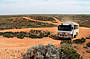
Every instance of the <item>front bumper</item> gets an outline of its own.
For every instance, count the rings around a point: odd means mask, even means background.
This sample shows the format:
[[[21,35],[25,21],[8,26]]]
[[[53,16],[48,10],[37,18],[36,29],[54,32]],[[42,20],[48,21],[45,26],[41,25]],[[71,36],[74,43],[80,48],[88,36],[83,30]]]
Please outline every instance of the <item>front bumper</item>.
[[[62,36],[58,35],[58,38],[66,39],[71,38],[73,37],[69,36]]]

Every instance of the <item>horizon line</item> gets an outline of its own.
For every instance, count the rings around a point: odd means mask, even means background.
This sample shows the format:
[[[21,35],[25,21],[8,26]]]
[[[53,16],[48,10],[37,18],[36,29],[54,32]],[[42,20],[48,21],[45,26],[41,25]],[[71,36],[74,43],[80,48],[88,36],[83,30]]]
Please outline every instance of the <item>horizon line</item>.
[[[41,12],[41,15],[46,15],[48,14],[48,15],[90,15],[89,13],[83,13],[85,14],[81,13],[64,13],[56,14],[52,13],[54,14],[49,14],[48,13],[46,14],[47,13],[43,14],[45,13],[42,14]],[[40,15],[38,12],[38,14],[36,13],[37,14],[33,13],[31,14],[1,14],[0,16],[4,16],[11,15]]]

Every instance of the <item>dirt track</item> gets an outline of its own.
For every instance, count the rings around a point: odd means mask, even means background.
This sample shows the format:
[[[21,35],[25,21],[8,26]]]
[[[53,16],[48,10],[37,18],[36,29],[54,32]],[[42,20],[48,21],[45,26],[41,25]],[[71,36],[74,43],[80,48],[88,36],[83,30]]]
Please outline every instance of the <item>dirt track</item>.
[[[20,53],[23,52],[21,53],[25,53],[27,50],[27,48],[40,44],[48,45],[46,44],[51,43],[55,45],[60,45],[60,40],[55,40],[47,37],[40,39],[36,39],[26,38],[22,39],[14,38],[10,38],[0,37],[0,59],[11,59],[9,58],[13,59],[17,58],[15,59],[21,59]],[[31,29],[40,30],[49,31],[53,33],[57,33],[57,27],[50,27],[46,28],[31,28],[17,29],[4,30],[0,31],[1,32],[5,32],[9,31],[16,32],[24,31],[27,32],[31,30]],[[90,28],[80,27],[80,32],[78,36],[76,37],[79,38],[86,37],[90,35]],[[87,56],[89,55],[85,55],[85,57]],[[90,40],[86,41],[89,42]],[[83,53],[81,52],[80,52],[81,54]],[[57,22],[60,23],[62,22]],[[79,47],[81,46],[80,44]]]
[[[56,25],[61,25],[59,24],[63,23],[54,17],[52,18],[56,20],[56,23],[54,23],[50,21],[44,21],[31,19],[30,17],[22,17],[28,20],[36,21],[39,22],[50,23]]]

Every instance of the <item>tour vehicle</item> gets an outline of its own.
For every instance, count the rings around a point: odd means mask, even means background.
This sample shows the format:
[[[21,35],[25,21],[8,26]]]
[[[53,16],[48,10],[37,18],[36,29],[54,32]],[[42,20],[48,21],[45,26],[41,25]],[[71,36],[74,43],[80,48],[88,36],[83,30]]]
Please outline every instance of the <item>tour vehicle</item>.
[[[65,23],[60,23],[62,24],[58,26],[58,38],[67,39],[77,38],[75,37],[78,35],[79,31],[79,24],[74,22],[63,22]]]

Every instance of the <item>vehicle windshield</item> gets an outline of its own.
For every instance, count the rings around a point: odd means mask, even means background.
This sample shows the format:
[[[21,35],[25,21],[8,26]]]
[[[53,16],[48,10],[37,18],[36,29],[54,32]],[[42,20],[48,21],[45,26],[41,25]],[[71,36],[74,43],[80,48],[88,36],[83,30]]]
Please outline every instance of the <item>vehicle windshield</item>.
[[[71,31],[72,29],[71,25],[59,25],[58,28],[58,30],[65,31]]]

